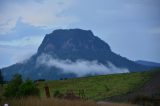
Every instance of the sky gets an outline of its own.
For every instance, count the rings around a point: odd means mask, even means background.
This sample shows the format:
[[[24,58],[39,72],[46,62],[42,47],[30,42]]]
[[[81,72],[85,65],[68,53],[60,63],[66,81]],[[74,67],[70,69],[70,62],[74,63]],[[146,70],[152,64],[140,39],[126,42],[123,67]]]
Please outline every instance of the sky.
[[[79,28],[87,30],[92,30],[93,33],[100,38],[110,45],[112,51],[118,54],[131,60],[145,60],[157,62],[160,62],[160,0],[0,0],[0,68],[8,66],[15,63],[20,62],[28,58],[34,54],[37,50],[43,39],[45,35],[50,33],[56,29],[66,29]]]

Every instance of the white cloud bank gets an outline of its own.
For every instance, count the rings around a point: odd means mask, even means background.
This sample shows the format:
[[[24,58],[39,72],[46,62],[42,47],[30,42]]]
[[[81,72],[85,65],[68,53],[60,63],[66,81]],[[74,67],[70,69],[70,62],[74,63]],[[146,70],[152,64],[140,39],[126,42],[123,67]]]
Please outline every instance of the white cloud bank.
[[[56,59],[52,58],[52,56],[45,54],[43,54],[37,58],[37,67],[41,66],[39,65],[44,65],[48,67],[55,67],[60,69],[65,73],[73,73],[77,75],[79,77],[81,77],[89,74],[92,75],[98,74],[101,75],[105,74],[122,73],[128,73],[129,71],[128,69],[124,68],[119,68],[113,65],[112,63],[108,62],[108,67],[102,64],[97,62],[96,60],[94,61],[80,60],[76,60],[78,61],[73,62],[70,60],[64,60]]]

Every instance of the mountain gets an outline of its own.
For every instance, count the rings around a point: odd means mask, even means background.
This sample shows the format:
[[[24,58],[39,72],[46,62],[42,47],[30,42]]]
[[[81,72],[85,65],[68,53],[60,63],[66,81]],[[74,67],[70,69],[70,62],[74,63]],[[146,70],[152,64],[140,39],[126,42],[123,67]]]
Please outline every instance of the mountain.
[[[127,70],[131,71],[129,72],[142,71],[148,69],[148,67],[138,64],[132,61],[113,52],[108,44],[93,34],[92,31],[88,30],[76,29],[57,29],[59,30],[55,30],[51,33],[46,35],[38,49],[36,54],[35,54],[27,60],[23,61],[25,62],[18,63],[2,69],[3,70],[3,74],[6,80],[10,80],[14,74],[19,73],[26,79],[27,78],[35,80],[38,79],[46,79],[48,80],[64,78],[71,78],[85,76],[101,74],[110,74],[115,73],[128,72]]]
[[[136,63],[147,66],[152,67],[156,67],[154,68],[159,67],[160,67],[160,63],[153,62],[141,60],[134,61],[136,62]]]

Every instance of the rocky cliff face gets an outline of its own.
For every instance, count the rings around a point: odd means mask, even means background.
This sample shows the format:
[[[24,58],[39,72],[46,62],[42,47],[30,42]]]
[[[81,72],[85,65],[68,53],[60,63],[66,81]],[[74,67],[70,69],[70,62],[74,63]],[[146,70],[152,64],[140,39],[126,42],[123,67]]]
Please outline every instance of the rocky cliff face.
[[[90,68],[94,70],[93,65],[98,65],[102,67],[109,67],[111,66],[107,63],[111,63],[115,67],[128,69],[130,71],[141,71],[149,68],[146,67],[138,64],[125,58],[118,55],[111,51],[111,49],[109,45],[99,38],[95,36],[94,35],[91,30],[73,29],[58,29],[60,30],[56,30],[51,33],[46,35],[43,41],[39,47],[37,53],[34,55],[24,63],[18,63],[9,67],[3,69],[4,76],[8,81],[12,76],[13,74],[18,73],[22,74],[24,78],[37,79],[43,78],[46,79],[51,79],[70,78],[77,77],[76,73],[73,72],[71,68],[67,68],[72,64],[73,67],[75,61],[76,63],[75,65],[79,64],[81,64],[76,61],[82,60],[84,60],[80,62],[83,63],[92,65],[93,66],[87,68],[86,71]],[[46,60],[45,56],[45,60],[46,61],[38,59],[44,55],[44,54],[48,56]],[[66,67],[69,72],[64,72],[65,68],[61,68],[60,64]],[[110,68],[104,68],[104,70],[100,68],[100,70],[105,72],[105,70]],[[44,64],[41,64],[37,66],[37,61]],[[89,73],[88,73],[85,75],[94,75]],[[44,62],[50,62],[46,64]],[[83,71],[84,73],[85,71],[85,67]],[[96,64],[94,62],[92,61],[96,61]],[[97,72],[93,74],[96,75]],[[47,66],[50,65],[50,67]]]
[[[50,54],[53,56],[57,56],[58,58],[67,59],[67,58],[72,59],[89,59],[90,55],[94,54],[101,55],[101,53],[111,53],[111,50],[108,44],[107,44],[103,41],[97,37],[93,35],[93,33],[89,30],[73,29],[69,29],[71,30],[56,30],[54,31],[50,34],[46,35],[42,43],[38,49],[38,54],[45,53]],[[86,54],[87,56],[84,55],[82,54]]]

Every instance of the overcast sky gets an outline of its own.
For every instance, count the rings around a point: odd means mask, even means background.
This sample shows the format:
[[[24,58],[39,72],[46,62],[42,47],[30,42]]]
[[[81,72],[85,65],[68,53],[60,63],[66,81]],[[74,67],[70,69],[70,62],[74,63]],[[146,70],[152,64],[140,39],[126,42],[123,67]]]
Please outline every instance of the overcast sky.
[[[147,60],[151,61],[160,62],[160,0],[0,0],[0,68],[4,67],[23,60],[26,59],[33,54],[36,53],[38,47],[46,34],[51,32],[56,29],[63,28],[67,29],[74,28],[90,29],[95,35],[99,37],[110,45],[112,50],[113,51],[118,54],[132,60]]]

